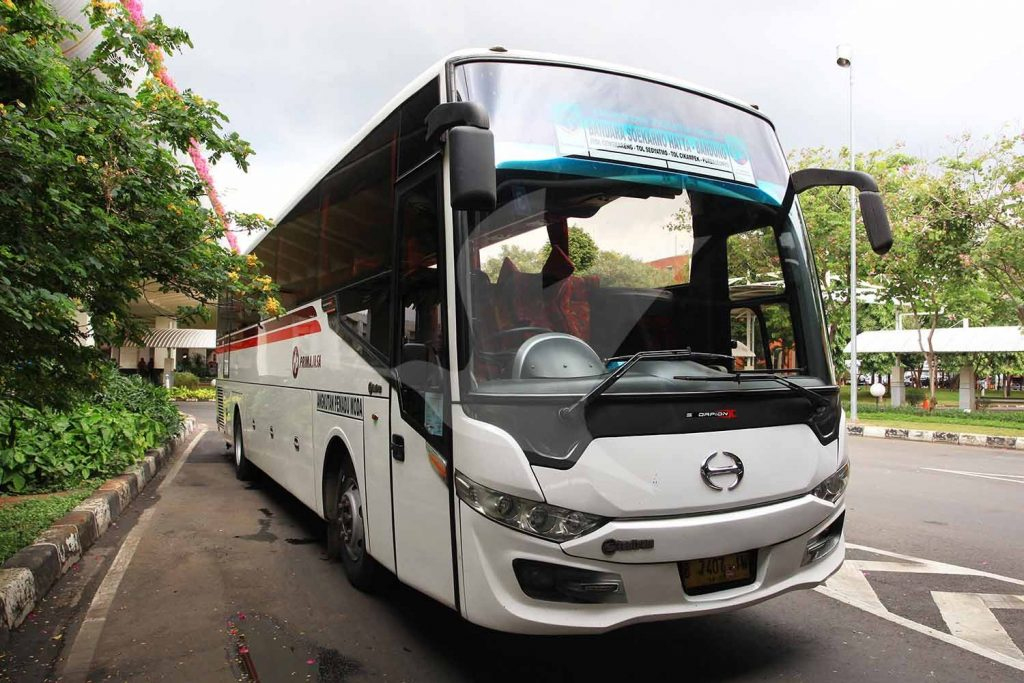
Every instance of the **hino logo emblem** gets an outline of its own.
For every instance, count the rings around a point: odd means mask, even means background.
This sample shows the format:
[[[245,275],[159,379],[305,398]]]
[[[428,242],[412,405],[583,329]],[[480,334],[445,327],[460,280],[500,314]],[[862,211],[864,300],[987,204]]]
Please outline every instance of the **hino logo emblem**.
[[[712,489],[719,491],[723,490],[723,486],[716,484],[713,478],[722,476],[735,475],[735,480],[731,485],[724,487],[724,490],[732,490],[738,486],[744,476],[744,466],[739,457],[732,453],[724,451],[716,451],[705,459],[700,469],[701,476],[705,484]],[[715,467],[710,464],[718,455],[731,460],[733,464],[726,466]]]

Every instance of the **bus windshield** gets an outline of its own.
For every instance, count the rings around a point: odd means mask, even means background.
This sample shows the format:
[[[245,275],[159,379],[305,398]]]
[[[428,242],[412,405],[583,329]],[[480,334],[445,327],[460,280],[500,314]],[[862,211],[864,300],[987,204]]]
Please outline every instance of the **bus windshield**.
[[[747,112],[691,93],[622,76],[557,67],[509,63],[473,63],[457,69],[458,95],[488,106],[496,141],[498,205],[493,212],[465,214],[457,268],[463,315],[459,364],[464,394],[470,395],[580,396],[638,352],[684,350],[716,355],[648,361],[634,368],[607,393],[641,394],[719,391],[723,375],[739,371],[774,372],[813,386],[832,383],[832,370],[825,347],[819,294],[799,210],[779,215],[786,170],[769,123]],[[738,382],[732,390],[765,389],[777,382]],[[581,113],[572,131],[565,132],[565,109]]]

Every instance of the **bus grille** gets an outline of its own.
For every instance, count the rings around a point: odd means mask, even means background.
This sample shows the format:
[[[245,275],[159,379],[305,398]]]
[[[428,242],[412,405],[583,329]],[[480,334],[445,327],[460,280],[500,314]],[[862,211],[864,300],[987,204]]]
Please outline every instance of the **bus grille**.
[[[217,385],[215,394],[216,396],[216,416],[218,427],[223,428],[225,425],[223,398],[223,389]]]

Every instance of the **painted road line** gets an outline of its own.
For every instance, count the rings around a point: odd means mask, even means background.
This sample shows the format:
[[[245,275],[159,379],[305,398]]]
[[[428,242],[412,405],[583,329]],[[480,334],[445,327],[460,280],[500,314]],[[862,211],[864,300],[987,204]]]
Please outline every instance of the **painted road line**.
[[[975,472],[926,467],[921,469],[932,471],[984,479],[1000,481],[1011,483],[1024,484],[1024,475],[996,473]]]
[[[851,543],[847,543],[846,548],[860,550],[887,557],[903,560],[913,564],[928,565],[937,568],[942,568],[947,571],[941,572],[936,571],[931,573],[945,573],[957,575],[968,575],[989,578],[1017,585],[1024,586],[1024,580],[988,572],[915,557],[894,552]]]
[[[1024,580],[914,557],[861,545],[847,544],[848,548],[893,558],[899,562],[847,560],[839,571],[824,584],[815,589],[819,593],[919,633],[926,635],[1018,670],[1024,672],[1024,655],[992,613],[991,609],[1024,609],[1024,596],[1014,595],[932,592],[932,596],[951,632],[946,633],[889,611],[881,602],[864,573],[868,571],[944,574],[985,577],[1024,587]]]
[[[932,591],[931,594],[951,634],[1014,658],[1024,661],[1024,655],[1013,641],[992,612],[992,608],[1010,609],[1024,609],[1024,596],[1014,595],[999,595]]]
[[[93,598],[79,630],[71,644],[58,678],[66,683],[86,682],[108,612],[122,580],[154,513],[155,507],[142,512],[133,529],[128,533]],[[208,429],[204,425],[198,431],[192,441],[179,458],[157,490],[158,492],[173,479]]]

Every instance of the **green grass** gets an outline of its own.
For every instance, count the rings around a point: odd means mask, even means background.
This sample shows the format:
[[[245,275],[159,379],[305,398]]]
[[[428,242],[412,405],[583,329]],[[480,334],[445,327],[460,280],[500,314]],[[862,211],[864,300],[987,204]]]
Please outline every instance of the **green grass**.
[[[80,490],[51,496],[28,499],[24,501],[0,507],[0,564],[20,549],[33,542],[39,534],[70,511],[90,494],[92,490]]]
[[[936,398],[939,406],[957,407],[959,403],[959,391],[952,389],[936,389]],[[861,386],[858,391],[858,398],[859,404],[868,405],[874,405],[875,399],[870,394],[869,387]],[[840,392],[843,402],[849,402],[850,386],[842,386]],[[1002,390],[991,390],[986,392],[986,398],[1002,398]],[[1024,391],[1012,391],[1009,398],[1024,399]],[[886,395],[881,401],[886,404],[889,399],[888,388]],[[928,389],[926,385],[922,390],[927,397]],[[976,392],[976,397],[981,398],[980,390]],[[912,388],[908,384],[907,389]]]

